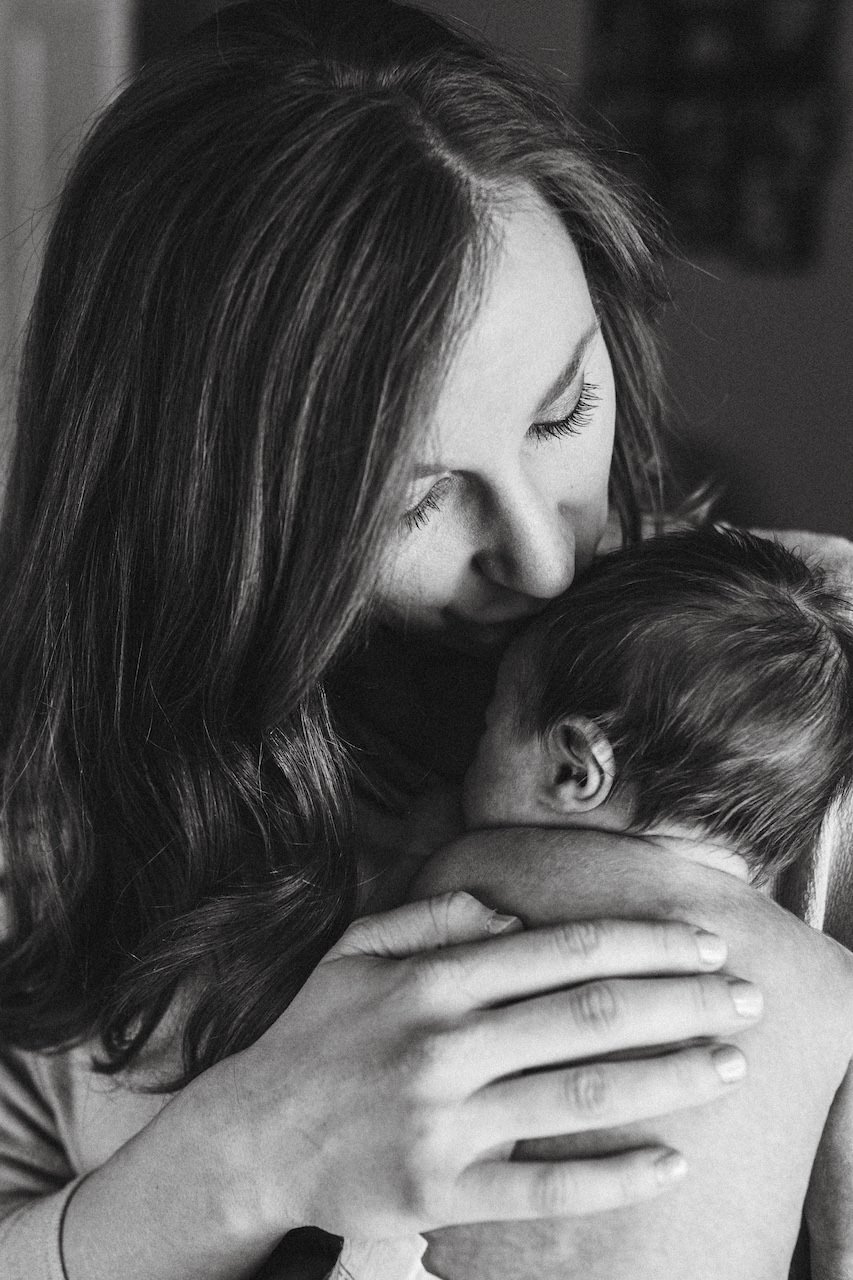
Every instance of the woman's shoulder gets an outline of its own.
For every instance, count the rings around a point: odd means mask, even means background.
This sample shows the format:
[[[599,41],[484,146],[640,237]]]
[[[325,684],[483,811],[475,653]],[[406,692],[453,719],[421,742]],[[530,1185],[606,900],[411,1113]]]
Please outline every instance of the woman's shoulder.
[[[801,529],[782,529],[750,526],[748,531],[758,536],[778,541],[810,562],[819,564],[838,587],[842,587],[853,595],[853,541],[842,535]],[[664,518],[662,524],[659,518],[645,517],[643,521],[643,537],[650,537],[661,532],[673,532],[694,527],[712,518],[704,508],[697,511],[696,516],[675,514]],[[622,535],[616,520],[611,517],[598,551],[603,552],[618,549],[622,544]],[[728,522],[719,521],[723,526]]]
[[[837,587],[842,588],[853,597],[853,542],[844,536],[803,530],[751,529],[754,534],[775,539],[807,560],[818,563]]]

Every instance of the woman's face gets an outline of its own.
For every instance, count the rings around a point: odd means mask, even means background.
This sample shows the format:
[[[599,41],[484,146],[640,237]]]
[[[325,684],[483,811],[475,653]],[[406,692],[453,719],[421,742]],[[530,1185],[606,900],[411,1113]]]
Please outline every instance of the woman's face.
[[[400,527],[386,559],[381,586],[382,611],[391,622],[434,633],[453,646],[468,649],[502,643],[516,622],[568,587],[577,571],[590,562],[605,529],[615,413],[613,373],[577,252],[560,219],[532,190],[521,189],[498,217],[496,246],[480,307],[459,345],[437,398],[431,428],[412,469],[410,487],[401,502]]]

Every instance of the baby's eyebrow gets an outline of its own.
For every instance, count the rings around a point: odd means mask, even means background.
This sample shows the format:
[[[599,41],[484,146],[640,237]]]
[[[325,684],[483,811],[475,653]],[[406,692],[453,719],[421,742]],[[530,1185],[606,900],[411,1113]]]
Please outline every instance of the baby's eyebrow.
[[[576,378],[583,359],[590,345],[600,331],[600,321],[597,317],[580,338],[563,369],[549,388],[540,402],[535,412],[539,415],[564,393]]]

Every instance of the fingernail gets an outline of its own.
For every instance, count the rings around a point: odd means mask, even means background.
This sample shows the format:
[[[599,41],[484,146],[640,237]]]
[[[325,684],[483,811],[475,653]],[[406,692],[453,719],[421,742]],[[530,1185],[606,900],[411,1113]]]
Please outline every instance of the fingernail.
[[[711,967],[720,966],[725,960],[727,953],[727,944],[721,937],[701,929],[697,929],[695,933],[697,949],[701,963]]]
[[[521,930],[523,927],[522,921],[516,916],[497,913],[493,913],[486,921],[485,927],[487,932],[491,934],[504,934]]]
[[[743,1018],[756,1018],[761,1014],[763,1007],[763,997],[761,991],[750,983],[736,979],[730,979],[729,984],[732,1001],[737,1012]]]
[[[729,1045],[718,1047],[712,1054],[713,1064],[720,1078],[727,1083],[731,1083],[743,1078],[746,1073],[746,1061],[742,1053],[736,1047]]]
[[[659,1184],[667,1184],[683,1177],[687,1171],[687,1161],[681,1153],[674,1151],[669,1151],[658,1158],[655,1164],[656,1177]]]

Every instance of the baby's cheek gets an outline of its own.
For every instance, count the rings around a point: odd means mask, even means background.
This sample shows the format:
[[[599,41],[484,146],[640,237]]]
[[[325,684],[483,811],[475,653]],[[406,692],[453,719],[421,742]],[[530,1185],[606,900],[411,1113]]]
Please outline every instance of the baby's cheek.
[[[465,829],[470,830],[483,825],[482,816],[489,799],[489,775],[488,744],[487,736],[480,741],[474,758],[465,775],[462,790],[462,812]]]
[[[505,787],[490,782],[482,785],[477,783],[471,788],[470,797],[463,806],[463,813],[466,830],[470,830],[493,826],[512,825],[511,817],[512,805],[508,800]]]

